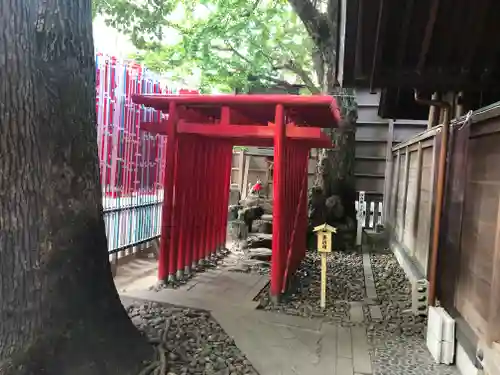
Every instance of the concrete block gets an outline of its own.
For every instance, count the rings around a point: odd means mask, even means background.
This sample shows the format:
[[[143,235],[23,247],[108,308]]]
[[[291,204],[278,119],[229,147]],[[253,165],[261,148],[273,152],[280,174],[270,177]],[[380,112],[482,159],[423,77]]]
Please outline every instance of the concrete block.
[[[376,289],[374,285],[366,285],[366,293],[368,298],[375,299],[377,298],[377,294]]]
[[[433,358],[436,363],[441,363],[441,361],[442,341],[440,340],[435,336],[434,335],[432,331],[428,331],[427,333],[426,340],[426,345]]]
[[[362,323],[364,320],[364,316],[363,312],[362,303],[360,302],[350,302],[350,318],[351,322],[356,323]]]
[[[440,311],[442,318],[443,325],[442,334],[442,340],[448,342],[454,342],[455,340],[455,320],[442,308]]]
[[[337,358],[337,361],[335,374],[338,375],[353,375],[354,371],[352,359],[348,358]]]
[[[380,306],[376,305],[371,305],[370,307],[369,305],[370,313],[372,320],[382,320],[383,318]]]
[[[428,281],[424,279],[420,279],[422,280],[417,280],[412,282],[412,310],[415,315],[424,315],[428,314]]]
[[[456,366],[459,370],[462,375],[479,375],[480,373],[462,346],[458,342],[456,353]]]
[[[455,347],[454,342],[450,342],[442,341],[441,344],[441,358],[440,362],[448,365],[452,364],[454,359],[454,351]]]
[[[337,358],[352,358],[352,343],[351,332],[350,328],[344,327],[338,327],[337,336]]]
[[[364,327],[352,327],[351,331],[352,337],[353,359],[353,363],[354,371],[358,373],[371,374],[372,372],[371,360],[369,352],[369,347],[367,341],[366,332]]]
[[[439,308],[431,306],[429,309],[427,328],[427,336],[432,335],[437,341],[442,341],[443,335],[443,318],[440,312]]]

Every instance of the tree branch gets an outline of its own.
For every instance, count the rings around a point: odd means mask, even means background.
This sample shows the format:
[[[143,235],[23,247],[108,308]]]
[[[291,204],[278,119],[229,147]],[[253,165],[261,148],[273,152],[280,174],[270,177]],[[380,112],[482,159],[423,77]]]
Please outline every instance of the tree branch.
[[[312,94],[317,95],[321,93],[321,91],[314,83],[307,72],[302,68],[301,67],[296,65],[293,61],[289,61],[289,62],[280,67],[275,67],[276,70],[283,69],[289,70],[291,72],[297,75],[302,81],[306,87],[310,90]]]
[[[290,89],[294,88],[294,85],[284,80],[276,78],[266,75],[261,75],[257,78],[261,77],[260,78],[284,87]]]
[[[329,33],[329,26],[326,17],[318,11],[318,10],[310,0],[288,0],[288,1],[296,13],[302,21],[309,35],[317,47],[321,48],[322,40],[329,36],[324,34]]]
[[[212,45],[211,47],[216,50],[223,52],[231,52],[233,53],[245,62],[250,65],[252,65],[252,63],[247,57],[242,54],[226,40],[224,42],[227,47],[227,48]]]
[[[227,47],[227,48],[222,47],[218,46],[211,46],[216,50],[226,52],[231,52],[233,53],[245,62],[250,65],[252,65],[251,61],[234,48],[228,41],[224,41]],[[293,88],[293,85],[286,81],[278,78],[273,77],[269,75],[260,74],[253,77],[258,78],[277,84],[285,87],[289,89]]]

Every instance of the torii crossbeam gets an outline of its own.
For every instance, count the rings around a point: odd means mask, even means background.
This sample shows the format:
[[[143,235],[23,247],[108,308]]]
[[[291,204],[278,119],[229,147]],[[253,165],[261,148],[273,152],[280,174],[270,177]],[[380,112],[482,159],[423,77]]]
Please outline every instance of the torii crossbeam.
[[[227,226],[227,210],[230,180],[232,149],[233,145],[258,146],[274,146],[273,205],[273,234],[271,268],[271,296],[278,297],[284,291],[289,277],[297,268],[306,251],[308,159],[309,148],[332,148],[331,138],[323,132],[322,128],[338,127],[340,114],[334,98],[327,96],[270,95],[138,95],[133,97],[135,103],[155,108],[168,116],[160,122],[141,122],[141,130],[167,135],[167,158],[165,170],[165,186],[160,244],[159,277],[160,281],[173,281],[177,278],[186,276],[202,263],[225,247]]]

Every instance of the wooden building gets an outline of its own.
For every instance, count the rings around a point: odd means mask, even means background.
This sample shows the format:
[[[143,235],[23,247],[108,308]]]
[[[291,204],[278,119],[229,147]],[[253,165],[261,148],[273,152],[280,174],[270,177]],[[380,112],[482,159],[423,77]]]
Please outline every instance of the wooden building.
[[[416,118],[428,121],[429,130],[391,148],[387,162],[385,202],[388,207],[386,221],[392,247],[411,279],[428,279],[430,304],[438,301],[456,321],[456,363],[464,374],[500,374],[500,102],[500,55],[500,43],[495,41],[500,35],[500,2],[491,0],[418,0],[341,0],[340,20],[338,80],[343,86],[382,91],[379,107],[380,116]],[[422,105],[415,100],[415,94],[430,106]],[[444,112],[454,119],[449,124]]]

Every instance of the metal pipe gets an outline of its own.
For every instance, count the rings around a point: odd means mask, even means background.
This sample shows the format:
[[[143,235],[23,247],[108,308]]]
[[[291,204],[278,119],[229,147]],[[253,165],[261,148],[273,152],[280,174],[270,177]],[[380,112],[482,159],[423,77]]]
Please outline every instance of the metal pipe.
[[[440,151],[438,163],[438,172],[436,188],[436,202],[433,223],[433,232],[430,264],[429,277],[429,305],[434,306],[436,301],[437,267],[439,245],[441,218],[443,207],[446,164],[450,118],[451,107],[448,102],[424,99],[419,96],[417,91],[415,91],[415,101],[420,104],[434,106],[441,108],[444,116],[443,121],[441,141]]]

